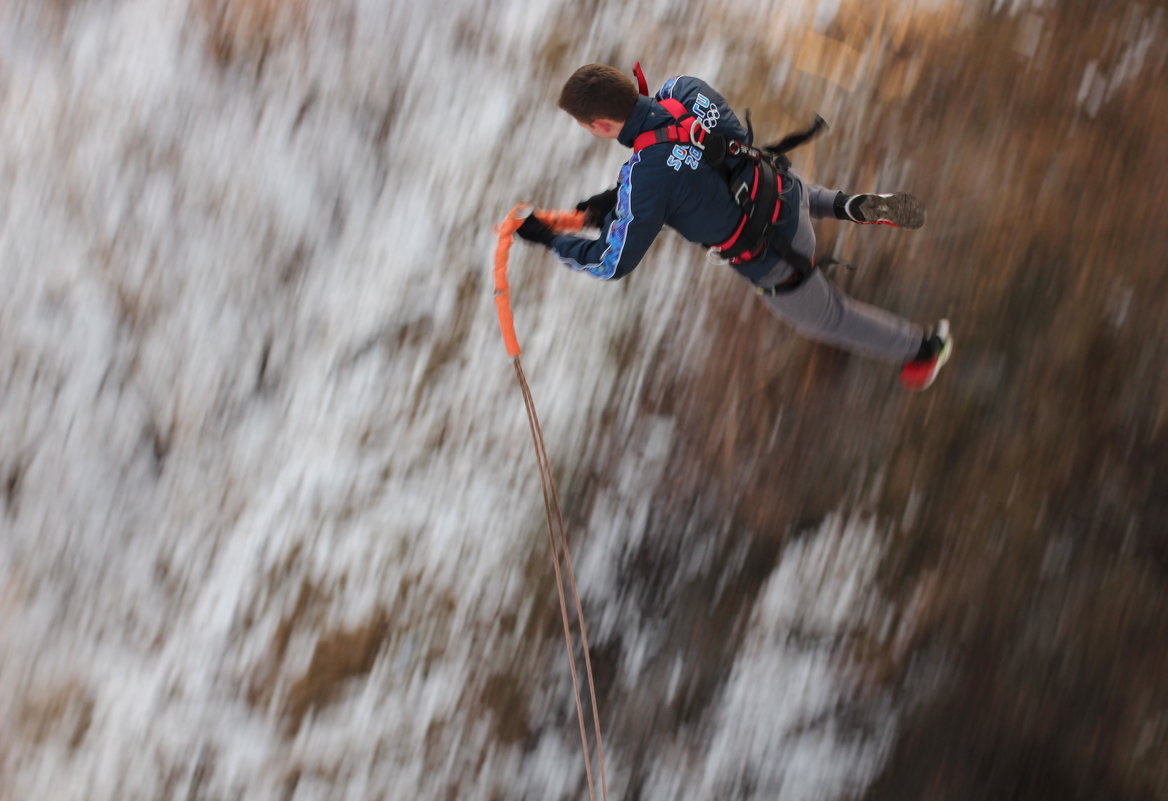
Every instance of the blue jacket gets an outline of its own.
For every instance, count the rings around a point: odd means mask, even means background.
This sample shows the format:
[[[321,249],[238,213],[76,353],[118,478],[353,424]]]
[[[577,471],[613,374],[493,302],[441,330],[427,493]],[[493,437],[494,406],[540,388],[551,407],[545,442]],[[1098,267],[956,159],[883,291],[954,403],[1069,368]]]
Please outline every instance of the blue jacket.
[[[709,245],[723,242],[731,236],[742,216],[723,176],[703,162],[703,152],[692,146],[660,143],[634,153],[619,171],[617,203],[600,228],[605,236],[596,240],[569,235],[558,235],[551,244],[556,255],[570,267],[602,279],[620,279],[636,267],[664,224],[670,226],[690,242]],[[656,101],[675,97],[709,129],[730,138],[746,141],[748,133],[722,96],[702,80],[687,76],[678,76],[667,81],[654,98],[641,96],[619,134],[618,141],[629,148],[640,133],[676,123],[672,116]],[[778,259],[766,256],[734,267],[746,277],[756,281],[772,269]],[[726,159],[726,167],[733,169],[737,158]]]

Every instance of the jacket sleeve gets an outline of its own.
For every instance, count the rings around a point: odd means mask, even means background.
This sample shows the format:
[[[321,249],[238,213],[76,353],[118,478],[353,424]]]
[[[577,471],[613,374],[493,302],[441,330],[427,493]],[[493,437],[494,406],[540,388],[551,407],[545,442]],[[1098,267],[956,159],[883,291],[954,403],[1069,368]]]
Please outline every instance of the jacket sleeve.
[[[552,245],[553,250],[567,266],[605,280],[619,279],[633,270],[639,263],[664,224],[669,193],[672,188],[669,184],[669,169],[643,160],[639,151],[621,168],[618,183],[617,203],[613,211],[606,217],[603,237],[596,240],[566,235],[557,236]]]

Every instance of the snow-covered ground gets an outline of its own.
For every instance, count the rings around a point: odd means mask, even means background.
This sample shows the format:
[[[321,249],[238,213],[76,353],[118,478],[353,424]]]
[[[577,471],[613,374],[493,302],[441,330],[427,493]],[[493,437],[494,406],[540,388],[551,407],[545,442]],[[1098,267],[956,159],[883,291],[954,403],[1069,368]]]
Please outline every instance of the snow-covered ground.
[[[642,56],[657,82],[679,68],[715,77],[735,43],[685,28],[685,16],[733,15],[773,32],[776,81],[792,67],[779,48],[785,36],[829,22],[835,5],[745,2],[677,11],[673,2],[604,4],[594,17],[567,3],[341,0],[279,4],[238,0],[224,13],[212,0],[96,0],[0,4],[0,690],[0,798],[4,801],[178,799],[549,799],[582,797],[583,773],[563,655],[539,663],[524,716],[547,719],[526,743],[499,742],[487,713],[468,703],[491,655],[523,653],[524,621],[556,600],[523,571],[534,549],[545,568],[541,501],[519,392],[497,331],[488,280],[494,223],[519,199],[560,206],[605,186],[623,156],[592,141],[553,108],[556,87],[577,63]],[[833,717],[855,681],[831,643],[881,610],[871,585],[882,525],[845,511],[788,547],[757,601],[742,650],[726,656],[724,696],[701,734],[664,732],[644,799],[740,797],[846,798],[875,774],[894,718],[863,735],[841,731]],[[557,470],[583,447],[600,401],[634,392],[663,336],[677,353],[700,350],[701,305],[681,281],[643,280],[614,288],[571,273],[518,246],[511,274],[523,357]],[[597,500],[578,560],[582,590],[598,637],[619,629],[628,643],[650,636],[612,590],[613,572],[641,529],[645,498],[673,435],[669,418],[634,421],[635,406],[621,429],[642,432]],[[644,342],[631,367],[620,368],[605,346],[640,314]],[[610,798],[622,798],[634,754],[608,738]],[[692,304],[690,333],[667,327],[680,304]],[[623,45],[626,30],[679,30]],[[794,625],[824,635],[794,642],[783,633]],[[620,680],[636,684],[633,648]],[[683,259],[672,242],[656,258]]]

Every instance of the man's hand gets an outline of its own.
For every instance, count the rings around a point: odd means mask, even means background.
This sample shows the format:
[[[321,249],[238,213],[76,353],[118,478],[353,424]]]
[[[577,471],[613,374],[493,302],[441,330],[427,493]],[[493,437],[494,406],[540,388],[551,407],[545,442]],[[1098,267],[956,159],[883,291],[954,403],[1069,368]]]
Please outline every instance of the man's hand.
[[[516,230],[516,234],[524,240],[550,248],[553,240],[556,235],[551,229],[534,215],[530,213]]]
[[[576,210],[585,212],[585,225],[597,228],[602,226],[605,218],[615,207],[617,200],[618,187],[613,188],[597,194],[582,201],[575,206]]]

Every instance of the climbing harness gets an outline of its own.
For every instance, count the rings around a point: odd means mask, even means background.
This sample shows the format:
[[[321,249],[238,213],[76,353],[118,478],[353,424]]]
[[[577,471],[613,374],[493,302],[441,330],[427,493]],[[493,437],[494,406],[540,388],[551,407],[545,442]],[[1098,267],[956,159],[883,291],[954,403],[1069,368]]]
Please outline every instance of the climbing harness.
[[[789,174],[790,162],[786,153],[818,136],[828,126],[819,114],[807,129],[789,134],[774,144],[760,149],[752,146],[753,132],[749,111],[746,111],[747,141],[734,140],[712,131],[679,101],[671,97],[656,101],[674,118],[674,123],[641,133],[633,141],[634,153],[657,144],[688,145],[702,151],[703,162],[722,177],[742,215],[737,227],[728,239],[720,243],[706,245],[712,260],[738,265],[760,258],[771,247],[794,269],[791,278],[776,286],[759,289],[760,294],[773,295],[792,291],[802,284],[814,269],[813,261],[791,247],[789,235],[771,236],[776,227],[786,222],[791,229],[797,224],[798,200],[790,202],[797,185]],[[647,83],[639,61],[633,66],[640,94],[648,96]],[[740,159],[732,169],[725,164],[728,157]]]
[[[508,258],[515,232],[523,222],[524,203],[512,209],[505,220],[497,227],[498,241],[496,246],[494,272],[496,310],[507,353],[512,359],[523,397],[533,439],[543,494],[549,542],[551,547],[562,621],[582,744],[589,799],[596,801],[595,785],[575,655],[575,645],[570,624],[563,577],[566,573],[574,604],[589,691],[602,801],[607,801],[607,788],[601,728],[585,623],[560,505],[549,458],[531,392],[519,359],[521,351],[515,331],[507,279]],[[584,226],[584,213],[580,211],[556,211],[534,210],[533,214],[557,233],[574,233]]]

